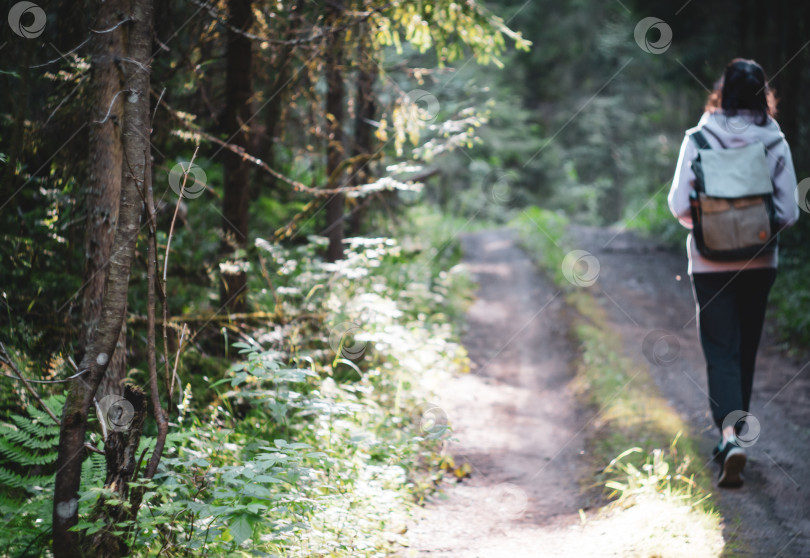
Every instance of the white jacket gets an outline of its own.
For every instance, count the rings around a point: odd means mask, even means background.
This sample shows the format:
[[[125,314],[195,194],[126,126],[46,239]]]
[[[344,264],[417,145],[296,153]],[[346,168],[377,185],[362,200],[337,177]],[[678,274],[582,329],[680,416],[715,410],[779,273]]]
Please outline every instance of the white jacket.
[[[762,126],[756,125],[750,111],[739,111],[739,115],[728,117],[719,111],[712,113],[704,113],[696,127],[688,130],[682,144],[675,174],[668,198],[669,208],[682,225],[691,229],[690,194],[694,189],[695,175],[691,168],[691,164],[698,154],[698,147],[688,134],[700,129],[713,149],[740,147],[759,140],[766,147],[778,142],[768,150],[768,156],[774,187],[773,201],[779,229],[791,226],[798,220],[799,210],[795,197],[797,182],[790,149],[776,121],[771,118]],[[696,273],[731,271],[760,268],[777,267],[778,255],[777,250],[748,260],[730,261],[715,261],[707,259],[700,254],[691,233],[687,237],[687,250],[689,261],[689,274]]]

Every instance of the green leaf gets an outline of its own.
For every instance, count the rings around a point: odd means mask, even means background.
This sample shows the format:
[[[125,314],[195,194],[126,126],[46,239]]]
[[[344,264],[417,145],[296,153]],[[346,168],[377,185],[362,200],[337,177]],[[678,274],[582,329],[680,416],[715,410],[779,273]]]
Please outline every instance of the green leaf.
[[[253,529],[248,518],[248,516],[243,514],[236,517],[231,523],[229,527],[229,531],[237,546],[241,545],[243,542],[251,537]]]
[[[271,494],[269,490],[265,487],[260,485],[252,484],[246,484],[242,489],[242,494],[249,497],[260,498],[270,498]]]

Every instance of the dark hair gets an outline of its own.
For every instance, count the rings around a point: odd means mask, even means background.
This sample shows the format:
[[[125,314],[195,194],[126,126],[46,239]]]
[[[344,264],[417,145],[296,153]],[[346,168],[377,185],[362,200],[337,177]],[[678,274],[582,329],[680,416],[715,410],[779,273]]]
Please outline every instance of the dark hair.
[[[707,99],[705,110],[709,112],[715,112],[721,109],[727,116],[735,116],[739,110],[750,110],[754,114],[756,124],[761,126],[767,123],[768,116],[775,117],[777,100],[773,91],[769,85],[764,71],[760,65],[753,60],[738,58],[731,61],[727,66],[722,77],[718,81]]]

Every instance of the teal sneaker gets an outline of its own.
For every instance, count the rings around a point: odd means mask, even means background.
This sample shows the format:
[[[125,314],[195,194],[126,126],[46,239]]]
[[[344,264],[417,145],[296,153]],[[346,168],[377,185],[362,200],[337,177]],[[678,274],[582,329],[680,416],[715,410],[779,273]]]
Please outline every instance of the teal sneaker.
[[[742,472],[747,461],[747,457],[743,448],[739,446],[735,437],[731,437],[725,444],[718,445],[715,449],[715,459],[721,464],[721,468],[718,480],[718,486],[724,488],[740,488],[743,484],[743,479]]]

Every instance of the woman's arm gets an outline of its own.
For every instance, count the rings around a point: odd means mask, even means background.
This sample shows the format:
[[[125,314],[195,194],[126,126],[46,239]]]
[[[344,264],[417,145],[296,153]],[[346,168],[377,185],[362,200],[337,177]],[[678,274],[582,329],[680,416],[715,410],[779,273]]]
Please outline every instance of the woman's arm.
[[[799,209],[796,198],[797,181],[789,145],[784,141],[772,151],[771,161],[772,165],[771,174],[773,178],[774,190],[773,200],[777,223],[780,229],[786,228],[795,224],[799,217]]]
[[[683,140],[675,173],[668,197],[668,203],[670,210],[683,226],[692,229],[692,222],[690,208],[690,193],[694,190],[695,176],[690,165],[697,155],[697,147],[687,134]]]

